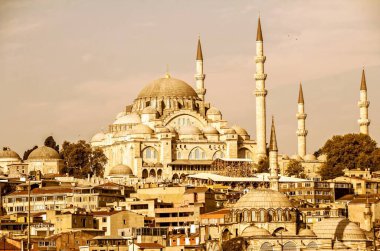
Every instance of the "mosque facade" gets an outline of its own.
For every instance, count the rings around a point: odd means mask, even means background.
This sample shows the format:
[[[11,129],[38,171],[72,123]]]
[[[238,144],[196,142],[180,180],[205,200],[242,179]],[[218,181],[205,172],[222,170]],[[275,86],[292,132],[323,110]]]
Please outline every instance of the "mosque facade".
[[[163,77],[155,80],[145,86],[140,92],[132,104],[126,106],[124,110],[117,115],[113,123],[108,126],[107,130],[95,134],[91,140],[91,146],[102,148],[109,161],[105,169],[105,175],[111,175],[116,172],[118,176],[125,176],[146,179],[150,178],[155,181],[179,178],[173,169],[174,163],[183,163],[195,167],[219,158],[238,159],[247,159],[257,163],[264,158],[268,158],[267,151],[267,132],[266,99],[268,92],[265,85],[267,75],[264,68],[266,60],[261,24],[259,18],[256,43],[256,55],[255,59],[256,71],[254,77],[256,84],[254,95],[256,99],[256,138],[250,136],[245,129],[237,125],[231,125],[224,119],[220,110],[210,104],[206,99],[206,92],[203,54],[200,40],[198,40],[197,53],[195,63],[195,88],[183,81],[173,77],[168,73]],[[300,85],[296,117],[298,126],[296,131],[298,146],[297,154],[290,157],[284,154],[278,154],[279,172],[283,174],[290,160],[294,159],[301,162],[305,169],[306,175],[310,178],[318,177],[317,170],[326,160],[326,156],[321,155],[317,158],[311,154],[307,154],[307,138],[305,103],[302,86]],[[367,88],[363,76],[360,93],[360,117],[359,121],[360,132],[368,134],[369,119],[368,114]],[[117,170],[111,171],[114,166]]]

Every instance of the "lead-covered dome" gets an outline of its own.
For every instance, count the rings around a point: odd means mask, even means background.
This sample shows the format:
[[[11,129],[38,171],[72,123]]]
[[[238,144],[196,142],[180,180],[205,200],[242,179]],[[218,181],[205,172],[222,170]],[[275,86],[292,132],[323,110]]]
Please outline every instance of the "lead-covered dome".
[[[258,209],[262,209],[293,208],[293,207],[289,200],[285,195],[280,192],[275,191],[270,189],[265,189],[260,188],[256,189],[253,189],[246,194],[241,197],[234,206],[234,209],[251,209],[253,208]]]
[[[248,132],[243,128],[237,125],[233,125],[235,126],[230,127],[235,130],[238,135],[243,136],[248,136]]]
[[[359,227],[359,226],[345,218],[326,218],[321,221],[314,224],[313,228],[313,232],[320,238],[328,238],[341,241],[342,240],[365,240],[366,237],[363,231]]]
[[[120,164],[118,165],[117,165],[111,168],[110,173],[109,171],[109,175],[133,175],[133,171],[132,170],[129,166],[121,164]]]
[[[99,142],[104,140],[105,138],[105,134],[102,132],[98,132],[98,133],[94,135],[91,139],[91,142]]]
[[[55,159],[60,159],[59,153],[54,149],[46,146],[43,146],[39,147],[30,153],[28,157],[28,160],[36,160],[34,159],[41,160],[47,160],[52,159],[57,160]]]
[[[137,98],[141,98],[164,97],[192,97],[199,98],[195,91],[190,85],[183,81],[178,79],[172,78],[168,75],[164,78],[160,78],[150,83],[141,90]]]
[[[14,151],[9,148],[5,148],[1,150],[0,151],[0,159],[15,159],[20,160],[20,156]]]
[[[242,231],[241,236],[244,237],[262,236],[270,236],[270,232],[268,230],[254,226],[248,226]]]
[[[190,125],[186,126],[182,126],[179,130],[178,133],[181,135],[198,135],[202,134],[201,130],[197,127],[195,126]]]
[[[207,126],[203,128],[203,132],[204,134],[213,135],[218,135],[219,133],[217,129],[211,126]]]
[[[208,109],[206,113],[207,117],[209,115],[221,115],[221,114],[220,110],[215,107],[212,107]]]

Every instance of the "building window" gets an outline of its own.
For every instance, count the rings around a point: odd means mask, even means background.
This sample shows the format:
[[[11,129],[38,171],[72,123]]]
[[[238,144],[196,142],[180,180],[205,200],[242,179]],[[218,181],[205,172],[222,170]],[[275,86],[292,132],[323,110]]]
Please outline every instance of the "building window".
[[[189,157],[190,160],[198,160],[205,159],[205,154],[204,150],[200,149],[202,148],[197,147],[195,148],[190,152]]]

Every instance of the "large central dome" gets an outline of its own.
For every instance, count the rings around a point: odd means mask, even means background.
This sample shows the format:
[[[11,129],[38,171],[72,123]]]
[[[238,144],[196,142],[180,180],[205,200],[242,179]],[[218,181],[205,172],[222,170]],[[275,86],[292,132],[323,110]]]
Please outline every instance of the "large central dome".
[[[188,84],[183,81],[178,79],[172,78],[168,75],[166,77],[158,79],[152,82],[143,88],[139,94],[137,98],[142,98],[163,97],[198,97],[194,89]]]

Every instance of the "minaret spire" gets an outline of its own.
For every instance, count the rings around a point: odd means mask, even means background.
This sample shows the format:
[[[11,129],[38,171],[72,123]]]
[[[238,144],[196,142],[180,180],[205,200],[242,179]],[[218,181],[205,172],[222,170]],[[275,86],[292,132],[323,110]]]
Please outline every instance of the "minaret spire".
[[[298,106],[298,110],[296,116],[298,121],[297,132],[296,131],[298,142],[298,155],[302,157],[306,156],[306,137],[308,133],[306,129],[306,125],[305,125],[307,114],[305,113],[303,91],[301,82],[299,86]]]
[[[256,97],[256,119],[257,153],[256,151],[258,161],[263,158],[267,158],[266,151],[266,99],[267,91],[265,88],[265,82],[267,75],[264,71],[264,65],[266,58],[264,55],[263,46],[263,39],[261,25],[260,16],[258,22],[257,34],[256,45],[256,56],[255,60],[256,66],[256,74],[254,75],[256,83],[256,87],[254,93]]]
[[[200,37],[198,37],[197,53],[196,60],[196,72],[195,76],[196,88],[196,92],[201,100],[204,101],[206,90],[204,86],[205,75],[203,72],[203,55],[201,45]]]
[[[358,103],[358,105],[360,109],[360,118],[358,121],[360,128],[360,133],[368,135],[369,133],[369,129],[370,121],[368,118],[368,110],[370,102],[368,101],[367,96],[367,88],[364,67],[362,71],[362,76],[360,90],[360,99]]]
[[[278,151],[276,135],[274,122],[274,118],[272,117],[271,135],[270,137],[269,156],[269,160],[270,178],[269,176],[271,190],[272,189],[273,190],[279,191],[279,176],[278,171],[279,173],[278,156]]]

